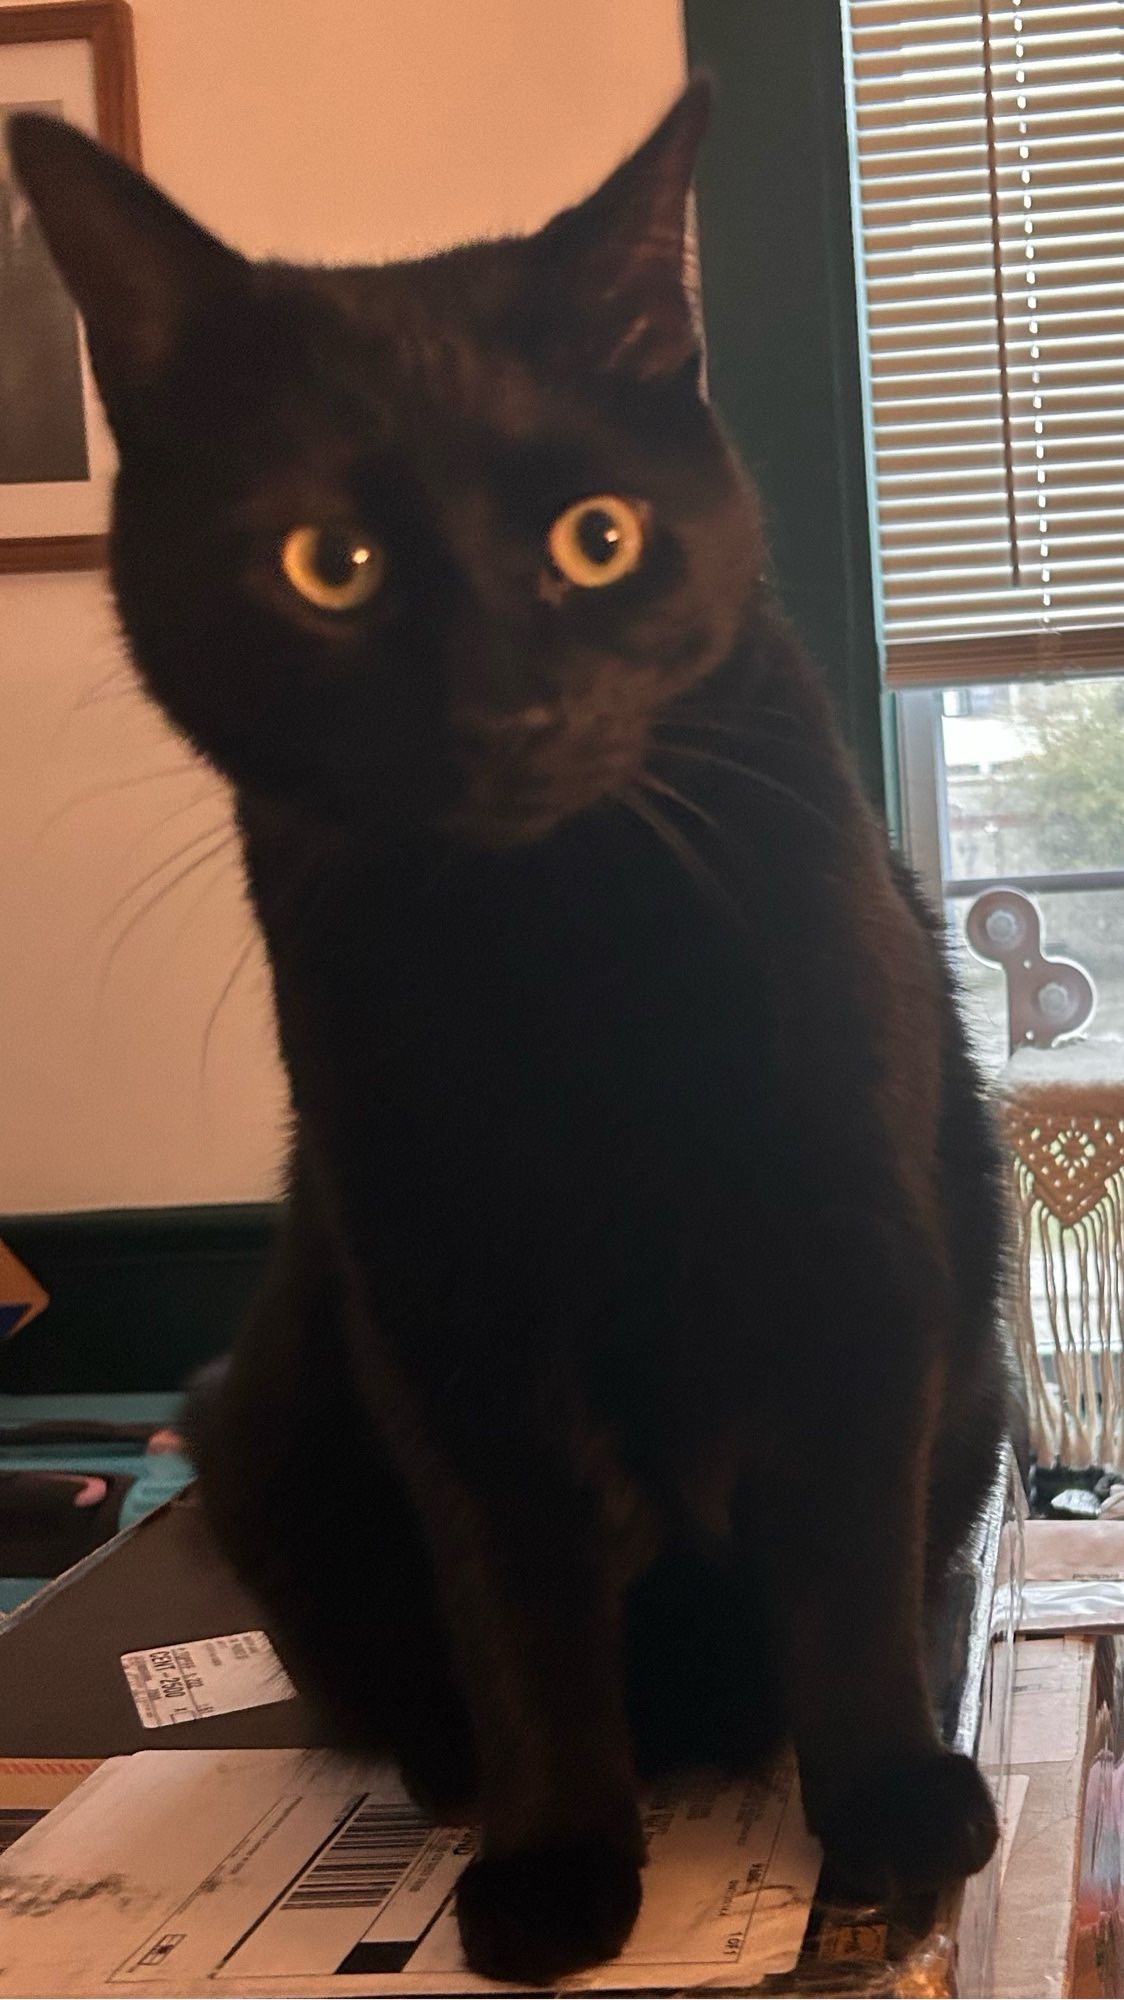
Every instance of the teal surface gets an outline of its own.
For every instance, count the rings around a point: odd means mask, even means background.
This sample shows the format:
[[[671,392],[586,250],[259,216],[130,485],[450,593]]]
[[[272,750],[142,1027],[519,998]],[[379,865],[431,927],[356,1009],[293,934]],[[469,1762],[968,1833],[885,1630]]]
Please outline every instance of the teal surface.
[[[79,1444],[6,1444],[5,1428],[33,1424],[68,1424],[88,1422],[150,1425],[155,1428],[174,1424],[183,1400],[177,1393],[138,1393],[107,1395],[0,1395],[0,1467],[67,1468],[82,1471],[133,1474],[132,1461],[144,1459],[144,1445],[132,1440],[118,1442],[108,1440]]]
[[[0,1616],[15,1609],[36,1594],[50,1579],[8,1578],[0,1577]]]
[[[134,1481],[123,1499],[119,1527],[125,1529],[179,1492],[193,1476],[188,1462],[177,1453],[149,1453],[136,1441],[49,1445],[7,1445],[4,1441],[5,1427],[38,1423],[106,1422],[151,1425],[155,1428],[174,1424],[183,1399],[176,1393],[138,1393],[107,1396],[90,1395],[50,1396],[0,1395],[0,1469],[60,1470],[125,1477]],[[12,1610],[42,1587],[43,1579],[0,1577],[0,1614]]]
[[[279,1211],[270,1205],[215,1206],[30,1215],[0,1215],[0,1237],[36,1277],[50,1296],[50,1307],[20,1333],[0,1345],[0,1394],[28,1396],[151,1392],[159,1396],[189,1381],[207,1361],[226,1351],[262,1278]]]

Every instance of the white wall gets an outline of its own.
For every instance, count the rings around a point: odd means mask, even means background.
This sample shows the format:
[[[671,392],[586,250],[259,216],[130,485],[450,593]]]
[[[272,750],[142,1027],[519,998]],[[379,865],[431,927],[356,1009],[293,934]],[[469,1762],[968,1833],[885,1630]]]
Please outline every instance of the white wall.
[[[80,575],[0,577],[0,1211],[255,1200],[275,1189],[284,1098],[275,1060],[265,974],[255,946],[214,1025],[204,1069],[205,1027],[250,931],[232,854],[203,861],[227,822],[222,793],[132,692],[101,579]],[[134,0],[144,162],[178,199],[244,250],[324,260],[382,259],[480,234],[532,226],[594,184],[672,97],[684,75],[679,0]],[[167,877],[133,888],[183,842],[199,869],[148,913],[137,913]]]

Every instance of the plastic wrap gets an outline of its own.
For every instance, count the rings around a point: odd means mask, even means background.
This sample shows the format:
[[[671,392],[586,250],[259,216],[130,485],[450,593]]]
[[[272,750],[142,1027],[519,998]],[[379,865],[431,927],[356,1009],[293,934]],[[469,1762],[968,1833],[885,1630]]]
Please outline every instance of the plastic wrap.
[[[796,1972],[754,1990],[776,1994],[979,1995],[990,1992],[990,1966],[1002,1864],[1001,1848],[983,1871],[950,1896],[891,1907],[863,1906],[835,1898],[825,1873],[815,1900]],[[1023,1496],[1012,1460],[1005,1459],[974,1538],[955,1570],[931,1645],[930,1676],[946,1742],[954,1749],[977,1756],[992,1784],[1001,1820],[1007,1809],[1016,1636],[1023,1564]]]
[[[1124,1991],[1124,1894],[1122,1872],[1124,1865],[1124,1640],[1104,1637],[1098,1642],[1096,1670],[1096,1706],[1084,1800],[1075,1917],[1068,1991],[1075,1995],[1117,1995]]]

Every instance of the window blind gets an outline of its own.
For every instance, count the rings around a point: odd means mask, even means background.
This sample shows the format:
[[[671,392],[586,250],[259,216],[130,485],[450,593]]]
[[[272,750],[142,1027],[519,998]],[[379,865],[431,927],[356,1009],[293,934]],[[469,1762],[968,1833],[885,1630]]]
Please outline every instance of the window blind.
[[[1034,673],[1124,669],[1124,0],[849,0],[854,112],[887,679],[896,684],[999,680]]]

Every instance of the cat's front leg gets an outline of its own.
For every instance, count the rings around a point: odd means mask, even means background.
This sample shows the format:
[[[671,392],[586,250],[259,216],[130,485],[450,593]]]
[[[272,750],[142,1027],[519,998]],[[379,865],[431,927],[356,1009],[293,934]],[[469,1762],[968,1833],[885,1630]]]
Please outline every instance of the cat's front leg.
[[[507,1494],[462,1502],[452,1576],[446,1573],[445,1612],[451,1622],[481,1766],[481,1851],[458,1886],[458,1917],[466,1958],[474,1969],[494,1977],[544,1984],[618,1954],[640,1909],[643,1847],[626,1722],[618,1615],[592,1503],[560,1470],[544,1479],[541,1467],[508,1462],[504,1475]]]
[[[950,1753],[939,1741],[924,1669],[923,1610],[931,1448],[945,1391],[930,1315],[941,1306],[942,1280],[917,1233],[862,1216],[835,1214],[817,1218],[812,1231],[818,1254],[803,1270],[802,1298],[769,1376],[774,1393],[799,1400],[807,1414],[807,1458],[774,1468],[767,1495],[768,1526],[751,1529],[764,1540],[777,1649],[798,1756],[806,1815],[836,1869],[857,1893],[874,1898],[942,1889],[985,1865],[998,1835],[989,1789],[971,1759]]]
[[[434,1817],[458,1824],[472,1811],[478,1780],[469,1720],[453,1673],[423,1540],[405,1489],[354,1394],[346,1337],[347,1307],[328,1234],[321,1227],[310,1188],[298,1163],[291,1200],[267,1277],[231,1356],[196,1382],[184,1419],[209,1524],[221,1550],[260,1603],[269,1631],[325,1742],[356,1756],[393,1759],[418,1805]]]
[[[504,1980],[545,1985],[619,1953],[639,1910],[644,1850],[625,1709],[619,1590],[609,1553],[601,1498],[563,1441],[564,1423],[542,1418],[543,1399],[522,1394],[508,1405],[509,1383],[465,1369],[454,1408],[437,1404],[413,1378],[408,1393],[393,1369],[381,1370],[378,1403],[402,1441],[401,1464],[429,1547],[441,1609],[471,1722],[480,1775],[480,1852],[459,1881],[457,1911],[466,1959],[475,1971]]]

